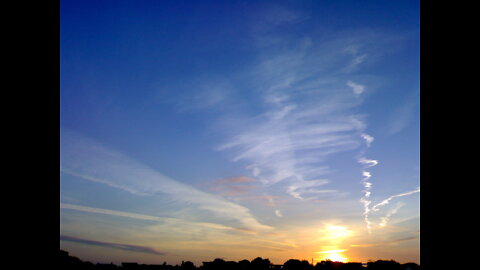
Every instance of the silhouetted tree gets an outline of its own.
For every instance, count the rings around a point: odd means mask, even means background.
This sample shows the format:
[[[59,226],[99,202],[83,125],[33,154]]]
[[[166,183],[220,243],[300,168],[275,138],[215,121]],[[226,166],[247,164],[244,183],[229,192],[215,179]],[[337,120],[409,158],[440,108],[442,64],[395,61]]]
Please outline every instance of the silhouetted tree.
[[[241,270],[246,270],[250,269],[250,261],[249,261],[245,259],[238,262],[238,268]]]
[[[188,261],[184,262],[182,260],[182,263],[180,267],[181,270],[195,270],[196,268],[194,264],[192,262]]]
[[[414,263],[406,263],[401,265],[403,270],[419,270],[420,268],[420,266],[418,264]]]
[[[313,269],[313,267],[308,261],[304,260],[301,261],[297,259],[290,259],[283,264],[283,269],[288,270],[309,270]]]
[[[269,270],[271,262],[270,263],[269,259],[263,259],[260,257],[258,257],[251,261],[250,265],[250,269],[255,270]]]

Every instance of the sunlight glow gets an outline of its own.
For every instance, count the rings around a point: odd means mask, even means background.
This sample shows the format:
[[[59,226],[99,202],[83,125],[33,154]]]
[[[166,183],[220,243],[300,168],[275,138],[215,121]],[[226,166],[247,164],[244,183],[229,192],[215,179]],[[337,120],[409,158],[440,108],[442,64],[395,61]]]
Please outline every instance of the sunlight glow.
[[[349,236],[351,233],[346,227],[342,226],[335,226],[331,225],[327,227],[328,233],[331,238],[336,240],[338,241]]]
[[[317,253],[322,253],[326,254],[322,257],[318,258],[319,260],[323,260],[323,261],[327,260],[334,261],[343,262],[347,262],[348,260],[348,258],[341,255],[340,253],[346,250],[329,250],[331,251],[326,251],[319,252]]]

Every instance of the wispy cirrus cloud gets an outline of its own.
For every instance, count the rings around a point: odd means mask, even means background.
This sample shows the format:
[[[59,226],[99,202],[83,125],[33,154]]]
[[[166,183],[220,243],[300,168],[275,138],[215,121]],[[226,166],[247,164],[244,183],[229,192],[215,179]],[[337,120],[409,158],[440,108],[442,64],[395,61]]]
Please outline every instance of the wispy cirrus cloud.
[[[160,194],[165,194],[171,197],[173,201],[183,202],[210,213],[220,222],[236,222],[238,227],[254,230],[269,230],[273,228],[260,223],[250,212],[247,208],[212,194],[206,193],[186,184],[173,180],[117,151],[107,147],[96,141],[69,130],[62,130],[61,145],[61,171],[68,174],[123,190],[132,194],[143,196],[152,196]],[[196,218],[202,219],[206,217],[192,216]]]
[[[406,237],[398,239],[389,240],[376,243],[364,244],[351,244],[350,247],[373,247],[390,245],[395,244],[401,242],[409,241],[419,239],[419,237],[417,236],[408,236],[410,237]]]
[[[227,226],[220,224],[209,222],[197,222],[183,219],[179,218],[148,215],[129,212],[94,207],[90,207],[81,205],[62,203],[60,205],[60,209],[66,209],[84,212],[89,213],[106,215],[140,220],[153,221],[160,223],[165,227],[169,226],[171,227],[186,226],[190,226],[198,228],[203,228],[211,230],[217,230],[232,231],[246,233],[251,234],[257,231],[243,227],[235,227]]]
[[[353,92],[357,95],[358,95],[362,94],[365,90],[365,86],[360,84],[355,83],[349,80],[347,83],[348,86],[352,88]]]
[[[244,176],[239,176],[241,177],[236,177],[224,179],[215,180],[206,184],[207,188],[215,193],[225,197],[236,197],[251,194],[257,187],[256,183],[259,182],[253,178],[248,177]]]
[[[320,196],[339,194],[338,190],[327,187],[331,180],[326,177],[330,170],[327,160],[331,156],[341,152],[352,151],[362,146],[362,137],[369,145],[374,139],[365,133],[366,125],[364,119],[365,115],[360,115],[355,111],[362,102],[357,96],[366,91],[366,86],[354,82],[347,78],[350,72],[367,60],[365,50],[372,41],[366,41],[365,37],[349,38],[341,36],[327,42],[318,42],[312,37],[302,37],[309,42],[292,42],[295,38],[284,36],[283,41],[270,44],[260,51],[260,61],[245,78],[251,78],[252,105],[258,108],[258,114],[245,113],[243,118],[236,121],[242,123],[241,128],[229,126],[228,130],[233,132],[231,138],[217,148],[221,150],[231,152],[233,162],[244,162],[251,175],[267,186],[278,185],[285,185],[284,191],[293,197],[301,200],[316,199]],[[278,49],[280,44],[289,50]]]
[[[418,108],[417,100],[418,96],[410,96],[406,101],[394,110],[390,119],[387,131],[389,135],[397,134],[409,126],[414,119],[415,114]]]
[[[85,212],[116,216],[142,220],[157,221],[163,221],[163,219],[159,217],[155,216],[141,214],[122,211],[112,210],[85,206],[73,204],[65,203],[61,203],[60,206],[61,209],[67,209]]]

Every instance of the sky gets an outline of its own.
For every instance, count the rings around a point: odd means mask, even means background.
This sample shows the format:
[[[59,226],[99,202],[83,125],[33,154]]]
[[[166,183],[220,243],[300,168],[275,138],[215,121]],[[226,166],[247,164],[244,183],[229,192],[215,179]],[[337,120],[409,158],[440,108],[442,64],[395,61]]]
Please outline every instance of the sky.
[[[60,6],[60,248],[83,260],[107,263],[136,262],[150,264],[193,262],[197,266],[217,258],[234,261],[263,257],[278,265],[294,258],[316,263],[326,259],[357,262],[382,259],[420,263],[419,199],[420,195],[419,118],[419,1],[394,1],[90,1],[61,0]]]

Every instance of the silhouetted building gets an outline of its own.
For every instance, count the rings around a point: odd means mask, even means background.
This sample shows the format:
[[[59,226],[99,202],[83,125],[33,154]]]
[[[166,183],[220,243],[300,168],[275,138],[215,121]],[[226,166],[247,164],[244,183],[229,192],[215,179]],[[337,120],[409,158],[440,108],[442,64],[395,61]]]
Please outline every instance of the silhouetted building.
[[[360,270],[364,269],[362,263],[354,262],[346,262],[348,263],[344,263],[343,267],[342,265],[342,270]]]
[[[122,268],[126,270],[135,270],[139,269],[139,267],[138,263],[134,262],[122,262]]]
[[[378,260],[374,262],[368,262],[367,265],[368,270],[402,270],[402,266],[398,262],[391,260],[388,261],[384,260]]]

